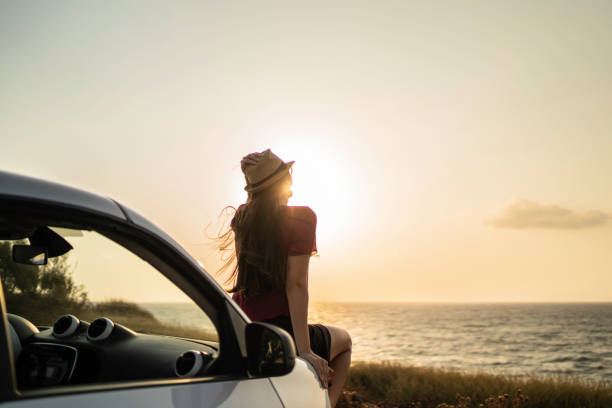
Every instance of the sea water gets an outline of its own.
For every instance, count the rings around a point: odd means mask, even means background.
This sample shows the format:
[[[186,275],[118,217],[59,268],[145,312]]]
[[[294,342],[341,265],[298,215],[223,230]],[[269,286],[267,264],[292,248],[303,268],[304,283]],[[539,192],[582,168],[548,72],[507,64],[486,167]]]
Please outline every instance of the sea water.
[[[319,302],[310,304],[309,317],[311,323],[317,322],[346,328],[353,338],[353,361],[389,361],[403,364],[463,371],[518,375],[559,376],[572,376],[584,379],[612,381],[612,303],[530,304],[446,304],[424,303],[343,303]],[[191,304],[144,304],[162,322],[191,325],[201,313]]]

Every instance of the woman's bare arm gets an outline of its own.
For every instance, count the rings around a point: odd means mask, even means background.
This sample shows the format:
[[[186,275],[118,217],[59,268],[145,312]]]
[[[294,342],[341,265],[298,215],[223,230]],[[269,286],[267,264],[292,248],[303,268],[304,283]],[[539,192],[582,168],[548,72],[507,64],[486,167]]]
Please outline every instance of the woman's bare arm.
[[[330,371],[326,360],[313,353],[310,346],[310,340],[307,321],[309,296],[308,289],[308,270],[310,255],[288,256],[286,287],[286,291],[291,319],[298,355],[311,363],[317,374],[323,387],[327,388],[328,386]]]
[[[308,285],[308,279],[309,255],[300,255],[296,256],[288,256],[287,274],[286,281],[286,290],[291,320],[295,338],[298,355],[307,352],[311,351],[307,324],[308,304],[309,300]]]

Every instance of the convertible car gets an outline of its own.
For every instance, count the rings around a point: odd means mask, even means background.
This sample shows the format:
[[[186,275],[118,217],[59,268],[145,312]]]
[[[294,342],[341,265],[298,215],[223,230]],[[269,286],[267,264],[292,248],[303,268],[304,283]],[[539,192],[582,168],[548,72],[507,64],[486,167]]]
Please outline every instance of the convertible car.
[[[135,212],[113,200],[70,187],[0,171],[0,275],[2,282],[0,293],[0,407],[89,407],[127,406],[188,408],[257,406],[268,407],[329,407],[329,399],[309,364],[296,356],[293,340],[286,332],[275,326],[251,321],[197,261],[160,229]]]

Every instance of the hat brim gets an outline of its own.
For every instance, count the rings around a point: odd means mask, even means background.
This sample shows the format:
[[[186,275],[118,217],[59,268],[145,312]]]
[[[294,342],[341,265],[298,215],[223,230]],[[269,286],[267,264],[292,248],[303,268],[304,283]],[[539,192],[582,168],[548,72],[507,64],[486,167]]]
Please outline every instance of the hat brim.
[[[295,161],[284,162],[279,168],[279,169],[265,179],[258,183],[251,185],[244,186],[244,190],[250,193],[255,193],[264,190],[274,184],[285,176],[286,174],[291,168],[295,162]]]

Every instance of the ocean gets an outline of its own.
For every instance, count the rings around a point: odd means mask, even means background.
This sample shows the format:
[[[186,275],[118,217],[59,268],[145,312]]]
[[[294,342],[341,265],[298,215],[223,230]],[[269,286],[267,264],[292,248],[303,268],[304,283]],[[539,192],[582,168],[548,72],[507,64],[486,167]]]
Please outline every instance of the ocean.
[[[424,303],[346,303],[319,302],[310,304],[309,321],[342,327],[348,330],[353,340],[353,361],[387,361],[410,365],[465,371],[524,376],[571,376],[594,381],[612,381],[612,303],[524,304],[446,304]],[[191,325],[201,313],[195,306],[187,304],[142,304],[163,322]]]

